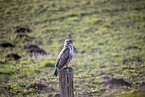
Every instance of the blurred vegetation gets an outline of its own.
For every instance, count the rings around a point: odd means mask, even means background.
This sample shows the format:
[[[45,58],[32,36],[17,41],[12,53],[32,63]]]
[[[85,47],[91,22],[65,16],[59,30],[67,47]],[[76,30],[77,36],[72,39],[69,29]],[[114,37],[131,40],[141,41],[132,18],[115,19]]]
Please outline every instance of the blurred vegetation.
[[[10,42],[16,46],[13,48],[6,48],[0,47],[0,93],[1,97],[14,96],[34,96],[32,97],[41,96],[57,96],[59,92],[58,78],[53,77],[55,61],[63,45],[64,39],[70,38],[74,40],[74,44],[73,44],[77,51],[74,56],[73,61],[68,65],[74,68],[74,74],[75,96],[111,96],[140,97],[144,96],[145,86],[145,17],[145,0],[76,0],[30,0],[0,0],[0,43],[5,42]],[[103,82],[105,78],[122,78],[132,84],[132,87],[121,86],[112,88],[104,86]],[[28,44],[36,44],[47,52],[47,55],[32,55],[28,53],[26,49],[24,49],[24,45]],[[26,87],[34,83],[41,83],[45,84],[49,87],[53,88],[53,91],[45,91],[34,89],[27,90]],[[33,31],[25,34],[29,36],[16,39],[16,27],[28,27]],[[23,57],[18,60],[8,59],[4,56],[11,53],[16,53]]]

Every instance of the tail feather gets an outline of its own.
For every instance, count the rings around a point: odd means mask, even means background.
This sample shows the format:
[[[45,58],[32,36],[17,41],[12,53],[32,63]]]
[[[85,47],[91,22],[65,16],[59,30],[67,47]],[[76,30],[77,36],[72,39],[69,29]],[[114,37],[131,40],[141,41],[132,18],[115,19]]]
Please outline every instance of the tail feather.
[[[57,76],[58,73],[57,68],[54,73],[54,76]]]

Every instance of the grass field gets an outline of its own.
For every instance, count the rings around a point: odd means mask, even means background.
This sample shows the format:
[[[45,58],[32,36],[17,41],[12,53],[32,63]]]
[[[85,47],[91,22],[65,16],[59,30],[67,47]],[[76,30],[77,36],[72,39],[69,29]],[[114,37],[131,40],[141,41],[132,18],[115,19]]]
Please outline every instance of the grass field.
[[[10,97],[14,96],[19,97],[23,96],[42,97],[59,97],[59,90],[58,77],[53,77],[54,67],[56,59],[63,45],[64,39],[70,38],[74,40],[74,44],[73,44],[76,49],[73,59],[69,66],[73,68],[74,72],[74,81],[75,97],[87,97],[91,96],[98,97],[98,96],[105,97],[120,97],[118,96],[127,97],[141,97],[145,96],[144,91],[145,93],[145,0],[42,0],[0,0],[0,43],[5,42],[10,42],[16,46],[13,48],[6,48],[0,47],[0,97]],[[131,87],[123,86],[105,86],[103,81],[107,78],[122,78],[133,85]],[[44,49],[48,54],[46,55],[31,56],[23,46],[28,44],[35,44]],[[16,26],[25,27],[29,27],[33,32],[27,33],[28,37],[16,38]],[[40,90],[36,88],[37,89],[27,89],[28,86],[35,83],[40,83],[48,86],[44,89]],[[18,60],[11,59],[5,58],[6,54],[16,53],[23,57]]]

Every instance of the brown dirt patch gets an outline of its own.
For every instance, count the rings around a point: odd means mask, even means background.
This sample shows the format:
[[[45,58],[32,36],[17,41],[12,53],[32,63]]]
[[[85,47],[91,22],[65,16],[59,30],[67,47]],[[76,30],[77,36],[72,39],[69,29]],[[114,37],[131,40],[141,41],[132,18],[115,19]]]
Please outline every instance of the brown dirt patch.
[[[131,84],[123,79],[121,78],[122,79],[113,78],[111,79],[107,79],[109,80],[104,81],[105,85],[118,85],[125,86],[123,85],[127,86],[131,86]]]
[[[5,48],[10,47],[14,47],[14,45],[8,42],[2,42],[0,45],[1,47]]]
[[[47,87],[46,85],[39,83],[35,83],[31,85],[30,85],[25,89],[29,90],[31,88],[35,89],[42,90]]]
[[[37,45],[33,44],[27,44],[29,45],[25,45],[24,48],[25,49],[27,49],[27,52],[33,54],[31,53],[40,54],[44,54],[42,55],[47,54],[46,51],[38,47]]]
[[[9,54],[5,57],[8,58],[9,58],[17,60],[21,58],[21,56],[17,54],[15,54],[11,53],[13,54]]]
[[[22,33],[27,32],[31,32],[31,30],[27,27],[28,28],[22,27],[17,27],[15,32],[17,33],[21,33],[24,32]]]
[[[123,60],[123,64],[130,62],[134,62],[134,61],[138,62],[142,62],[142,58],[138,56],[134,56],[131,58],[125,59]]]
[[[24,48],[25,49],[35,48],[39,48],[37,45],[33,44],[27,44],[29,45],[25,45]]]
[[[48,87],[47,85],[39,83],[34,83],[34,84],[27,86],[26,89],[28,90],[32,88],[34,89],[43,91],[47,93],[50,93],[55,91],[52,87]]]
[[[132,49],[140,49],[136,46],[129,46],[125,48],[125,50]]]

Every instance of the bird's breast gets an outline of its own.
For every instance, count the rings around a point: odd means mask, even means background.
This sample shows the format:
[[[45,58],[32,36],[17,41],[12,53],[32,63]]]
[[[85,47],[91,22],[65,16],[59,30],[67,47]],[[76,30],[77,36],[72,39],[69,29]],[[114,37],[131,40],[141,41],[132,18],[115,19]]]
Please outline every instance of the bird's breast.
[[[70,49],[70,57],[73,58],[74,52],[73,46],[72,46],[68,49]]]

